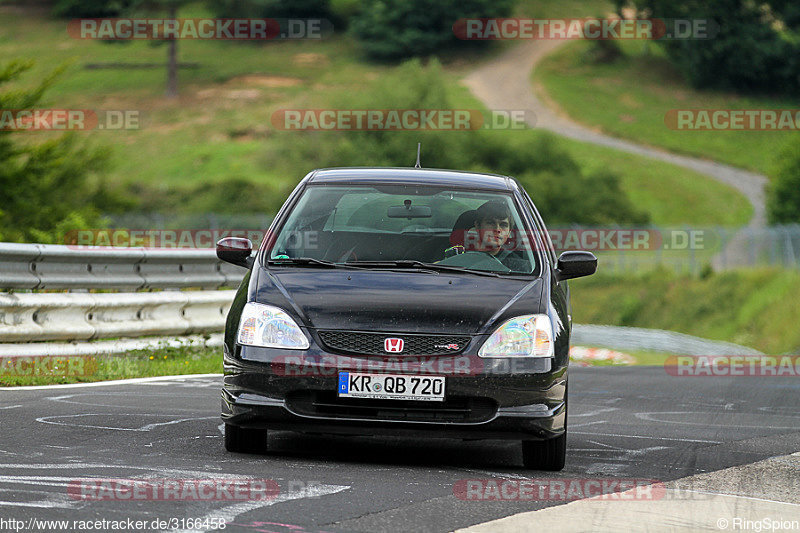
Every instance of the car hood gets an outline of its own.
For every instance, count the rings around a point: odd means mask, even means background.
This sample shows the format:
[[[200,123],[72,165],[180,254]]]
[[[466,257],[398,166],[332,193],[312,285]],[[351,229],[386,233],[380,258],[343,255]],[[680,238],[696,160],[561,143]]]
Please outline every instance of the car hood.
[[[464,274],[384,271],[380,270],[325,270],[310,268],[299,268],[288,270],[279,269],[262,270],[254,300],[279,306],[294,312],[306,328],[413,333],[471,334],[486,333],[495,323],[513,315],[541,312],[542,279],[513,279]]]

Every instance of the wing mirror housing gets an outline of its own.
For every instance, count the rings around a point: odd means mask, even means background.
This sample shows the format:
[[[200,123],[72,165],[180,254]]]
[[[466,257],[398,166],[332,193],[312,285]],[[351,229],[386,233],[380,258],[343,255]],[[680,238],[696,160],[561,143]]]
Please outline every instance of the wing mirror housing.
[[[249,239],[236,237],[227,237],[218,241],[216,245],[216,254],[219,259],[226,262],[249,269],[253,265],[254,259],[251,255],[253,246]]]
[[[593,253],[586,251],[565,251],[558,257],[556,273],[559,281],[581,277],[590,275],[595,273],[597,269],[597,258]]]

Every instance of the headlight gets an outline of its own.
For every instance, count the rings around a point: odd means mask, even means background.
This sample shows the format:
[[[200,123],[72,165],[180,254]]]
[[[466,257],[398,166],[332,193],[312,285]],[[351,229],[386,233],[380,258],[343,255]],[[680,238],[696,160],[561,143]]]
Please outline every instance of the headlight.
[[[480,349],[478,355],[482,357],[553,357],[553,337],[551,321],[547,315],[537,314],[516,317],[508,320],[496,329]]]
[[[285,312],[279,308],[272,306],[251,302],[246,304],[242,312],[238,333],[238,344],[274,348],[299,349],[307,349],[309,345],[308,339],[293,319]]]

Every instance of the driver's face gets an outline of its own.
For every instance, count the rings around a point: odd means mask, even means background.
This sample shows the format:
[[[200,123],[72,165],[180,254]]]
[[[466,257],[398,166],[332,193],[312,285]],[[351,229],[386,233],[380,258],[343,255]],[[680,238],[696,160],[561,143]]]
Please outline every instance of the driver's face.
[[[490,218],[481,220],[476,222],[475,227],[478,232],[479,238],[479,242],[484,250],[494,254],[500,251],[501,247],[505,244],[509,237],[510,231],[510,224],[508,218],[496,219],[498,218]]]

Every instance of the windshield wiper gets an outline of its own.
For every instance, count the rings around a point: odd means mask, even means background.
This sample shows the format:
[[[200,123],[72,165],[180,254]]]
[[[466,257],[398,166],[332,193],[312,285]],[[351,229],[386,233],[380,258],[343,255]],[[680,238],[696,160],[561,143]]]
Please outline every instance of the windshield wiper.
[[[269,259],[267,264],[276,265],[307,265],[320,266],[332,268],[338,267],[339,265],[333,262],[309,257],[300,257],[296,258],[291,258]]]
[[[340,268],[351,269],[368,270],[371,268],[343,263],[337,263],[332,261],[324,260],[308,257],[299,257],[297,258],[282,258],[270,259],[266,262],[270,265],[303,266],[307,266],[333,268]]]
[[[496,272],[477,270],[464,267],[449,265],[443,265],[435,263],[428,263],[416,260],[397,260],[393,261],[364,261],[346,262],[345,265],[393,268],[414,268],[448,272],[453,272],[466,273],[494,277],[500,277],[500,273]]]

